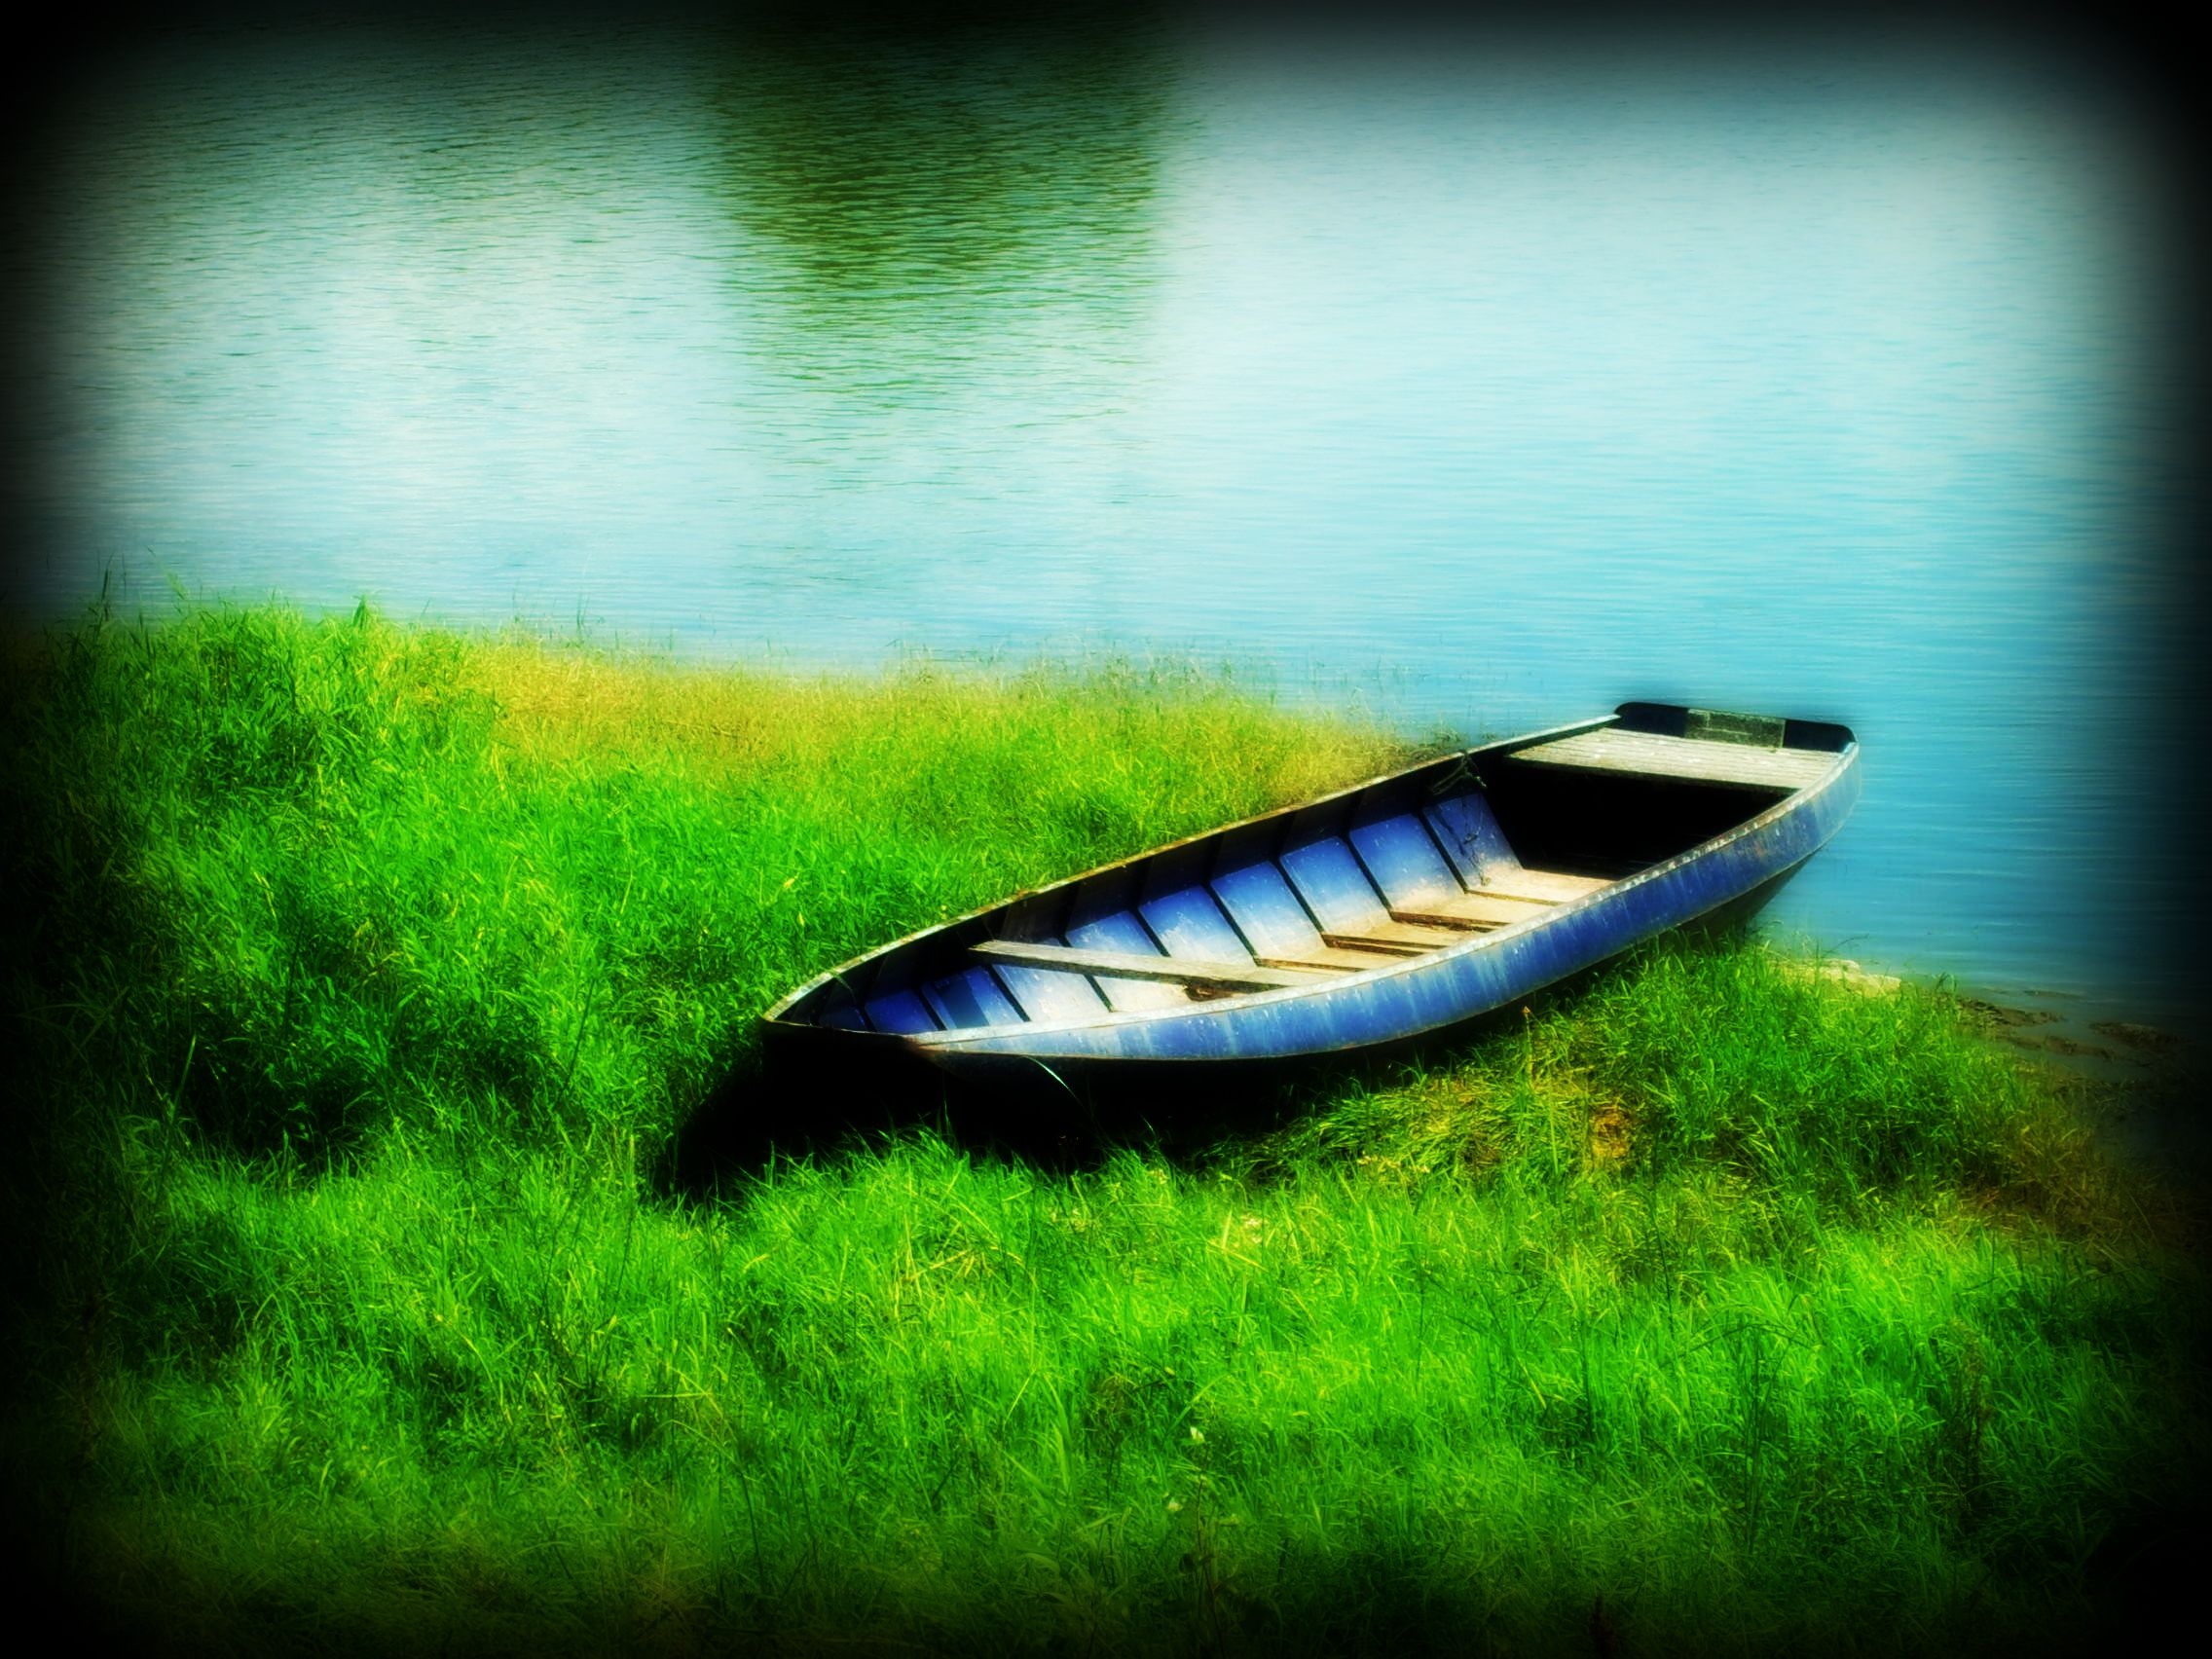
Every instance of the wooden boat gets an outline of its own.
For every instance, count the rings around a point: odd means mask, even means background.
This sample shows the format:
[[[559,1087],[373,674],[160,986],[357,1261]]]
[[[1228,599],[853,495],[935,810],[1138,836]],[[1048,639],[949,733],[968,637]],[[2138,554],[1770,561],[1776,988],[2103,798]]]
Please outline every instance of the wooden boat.
[[[1610,715],[1478,747],[1113,864],[897,940],[809,980],[763,1015],[770,1058],[852,1061],[903,1055],[983,1083],[1102,1074],[1156,1080],[1421,1039],[1502,1009],[1667,928],[1750,912],[1837,831],[1861,790],[1855,736],[1838,724],[1631,702]]]

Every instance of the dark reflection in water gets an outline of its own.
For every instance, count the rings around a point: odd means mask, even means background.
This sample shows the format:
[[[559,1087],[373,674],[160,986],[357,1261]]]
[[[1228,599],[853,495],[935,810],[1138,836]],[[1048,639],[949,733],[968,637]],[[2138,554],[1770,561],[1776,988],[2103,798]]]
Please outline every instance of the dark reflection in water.
[[[776,272],[767,279],[795,314],[794,326],[866,334],[899,354],[958,350],[970,336],[1020,321],[1024,310],[1078,311],[1088,326],[1125,324],[1144,282],[1168,64],[1141,36],[1043,33],[1009,36],[757,34],[727,44],[726,89],[714,100],[721,150],[711,175]]]

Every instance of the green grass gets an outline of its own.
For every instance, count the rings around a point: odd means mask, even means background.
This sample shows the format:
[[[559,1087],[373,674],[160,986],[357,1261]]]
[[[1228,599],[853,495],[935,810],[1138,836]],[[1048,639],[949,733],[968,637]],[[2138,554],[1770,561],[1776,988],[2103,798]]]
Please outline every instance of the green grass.
[[[2204,1466],[2201,1285],[2187,1208],[2103,1155],[2072,1086],[1977,1042],[1941,993],[1864,997],[1739,945],[1662,945],[1452,1055],[1341,1078],[1262,1131],[1172,1158],[1141,1146],[1051,1169],[917,1132],[773,1164],[710,1198],[666,1190],[653,1171],[716,1081],[756,1066],[752,1016],[798,979],[871,943],[1008,892],[1380,769],[1404,756],[1374,734],[1285,714],[1202,675],[1122,669],[819,683],[255,608],[130,628],[99,617],[11,655],[9,1001],[32,1083],[9,1132],[18,1366],[7,1437],[18,1563],[155,1648],[1168,1652],[2062,1651],[2149,1595],[2134,1540],[2190,1512]],[[869,1106],[826,1088],[793,1107],[833,1124]]]

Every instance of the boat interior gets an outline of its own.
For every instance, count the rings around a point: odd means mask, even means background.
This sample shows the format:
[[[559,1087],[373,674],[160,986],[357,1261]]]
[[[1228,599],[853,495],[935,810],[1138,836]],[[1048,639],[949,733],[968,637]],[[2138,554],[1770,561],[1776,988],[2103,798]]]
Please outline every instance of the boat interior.
[[[782,1014],[789,1021],[902,1035],[1101,1017],[1259,993],[1368,972],[1533,920],[1729,830],[1826,774],[1849,735],[1834,727],[1685,730],[1682,709],[1629,704],[1614,724],[1449,759],[1148,854],[1027,895],[856,963]]]

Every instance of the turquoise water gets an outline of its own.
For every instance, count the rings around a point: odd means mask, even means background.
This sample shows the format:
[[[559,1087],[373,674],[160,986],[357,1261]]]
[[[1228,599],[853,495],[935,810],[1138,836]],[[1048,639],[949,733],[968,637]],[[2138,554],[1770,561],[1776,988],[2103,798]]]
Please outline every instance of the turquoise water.
[[[1776,905],[1775,922],[1868,965],[2172,1023],[2196,1000],[2165,935],[2191,898],[2154,767],[2174,742],[2180,610],[2155,520],[2168,406],[2154,306],[2162,238],[2140,139],[2121,105],[2035,53],[1912,45],[1684,52],[1278,42],[1170,29],[937,47],[855,38],[830,51],[677,28],[504,32],[458,30],[152,37],[87,83],[55,131],[31,276],[43,379],[17,490],[37,538],[13,603],[65,612],[109,582],[128,605],[229,594],[481,624],[522,618],[714,658],[869,668],[910,651],[990,659],[1161,651],[1230,664],[1289,701],[1355,701],[1410,732],[1510,733],[1648,697],[1846,720],[1864,742],[1867,792],[1855,821]]]

